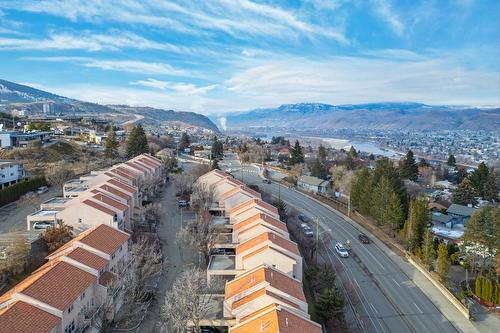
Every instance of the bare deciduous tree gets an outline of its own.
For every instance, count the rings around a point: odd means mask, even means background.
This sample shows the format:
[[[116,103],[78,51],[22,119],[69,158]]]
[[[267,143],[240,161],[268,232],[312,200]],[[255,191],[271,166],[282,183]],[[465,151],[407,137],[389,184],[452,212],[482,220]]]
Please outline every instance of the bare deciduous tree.
[[[54,186],[60,189],[63,184],[67,181],[74,177],[75,174],[71,165],[59,163],[60,164],[55,164],[50,166],[45,172],[45,177],[48,183],[52,186]]]
[[[220,232],[219,228],[212,223],[212,218],[209,212],[201,210],[196,215],[196,219],[183,228],[180,229],[176,236],[176,241],[179,245],[190,246],[196,249],[200,253],[202,254],[205,260],[205,266],[207,266],[209,261],[210,253],[216,242],[217,236]]]
[[[171,290],[166,292],[165,299],[165,303],[162,309],[162,315],[161,322],[167,327],[167,331],[185,332],[188,327],[191,327],[193,332],[197,333],[201,332],[200,323],[212,309],[214,297],[220,290],[220,282],[214,280],[209,283],[207,281],[205,272],[197,268],[189,268],[182,273],[176,280],[173,285]]]
[[[145,237],[140,237],[137,242],[133,244],[130,250],[131,258],[130,274],[127,274],[127,284],[129,287],[131,296],[134,300],[139,301],[144,298],[147,292],[146,287],[148,280],[161,272],[163,267],[163,259],[159,242],[156,240],[151,240]]]
[[[345,166],[335,166],[330,169],[330,173],[331,173],[334,180],[335,188],[339,191],[346,194],[350,193],[354,176],[354,171],[350,170],[347,170]]]
[[[186,174],[182,174],[176,177],[175,178],[175,184],[177,188],[178,193],[182,196],[190,194],[194,178],[190,175]]]
[[[193,181],[194,179],[198,179],[201,176],[211,171],[211,165],[209,164],[197,164],[189,171],[189,175],[192,177]]]
[[[214,187],[198,182],[195,182],[192,187],[191,206],[197,211],[203,210],[207,212],[210,208],[214,200],[215,191]]]

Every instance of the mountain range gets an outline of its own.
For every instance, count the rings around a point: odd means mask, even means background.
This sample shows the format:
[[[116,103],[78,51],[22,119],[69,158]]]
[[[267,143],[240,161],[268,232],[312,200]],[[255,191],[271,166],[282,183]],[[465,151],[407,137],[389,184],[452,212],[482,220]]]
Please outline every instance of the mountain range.
[[[137,107],[125,105],[104,105],[86,102],[61,96],[25,85],[20,84],[0,79],[0,110],[10,111],[20,107],[34,113],[40,113],[43,109],[43,104],[51,101],[53,113],[60,115],[64,115],[83,114],[87,115],[92,114],[120,116],[131,118],[138,115],[144,117],[142,122],[152,124],[157,124],[162,121],[169,122],[177,122],[208,129],[218,133],[219,129],[208,117],[194,112],[184,112],[146,107]]]
[[[342,128],[359,129],[394,129],[417,130],[498,130],[500,126],[500,108],[481,108],[462,106],[440,106],[409,102],[401,103],[386,103],[336,105],[313,103],[286,104],[275,108],[265,108],[236,113],[230,113],[216,119],[223,119],[228,129],[247,129],[251,127],[287,128],[292,129],[338,129]]]

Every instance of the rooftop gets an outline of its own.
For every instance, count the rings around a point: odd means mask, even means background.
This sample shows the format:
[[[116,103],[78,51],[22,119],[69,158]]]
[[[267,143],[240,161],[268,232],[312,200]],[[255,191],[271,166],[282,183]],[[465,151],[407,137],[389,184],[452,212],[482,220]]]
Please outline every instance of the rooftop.
[[[447,210],[448,213],[464,216],[468,217],[472,216],[472,215],[476,210],[475,208],[461,205],[457,204],[452,204]]]
[[[35,211],[34,213],[30,214],[30,216],[55,216],[56,212],[57,213],[59,212],[55,210],[46,210],[42,209],[42,210]]]
[[[72,200],[72,198],[58,197],[54,197],[44,202],[44,204],[63,204],[71,200]]]
[[[44,333],[50,333],[54,327],[60,323],[60,318],[27,303],[21,301],[17,301],[5,309],[0,309],[0,327],[2,332],[15,333],[32,333],[35,326],[37,332]]]

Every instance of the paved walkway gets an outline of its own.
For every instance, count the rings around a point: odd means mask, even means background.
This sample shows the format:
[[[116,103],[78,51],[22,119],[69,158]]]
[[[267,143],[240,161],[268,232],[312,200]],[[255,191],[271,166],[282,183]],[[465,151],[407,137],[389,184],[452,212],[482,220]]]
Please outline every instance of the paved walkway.
[[[167,263],[167,267],[164,277],[160,279],[154,302],[149,310],[146,318],[137,330],[137,332],[145,333],[154,332],[161,332],[161,309],[164,303],[164,296],[166,292],[186,266],[195,262],[195,253],[189,249],[183,249],[182,254],[175,242],[176,233],[181,228],[181,212],[176,203],[175,190],[175,184],[171,181],[166,187],[158,201],[160,216],[161,218],[158,233],[160,241],[162,244],[162,251]],[[194,214],[184,209],[182,215],[184,223]]]

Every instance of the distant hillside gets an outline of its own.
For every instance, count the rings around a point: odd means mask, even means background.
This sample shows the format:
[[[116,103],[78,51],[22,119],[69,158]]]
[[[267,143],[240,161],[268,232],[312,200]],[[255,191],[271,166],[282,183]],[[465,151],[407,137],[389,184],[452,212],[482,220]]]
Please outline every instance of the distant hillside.
[[[0,79],[0,104],[15,103],[24,103],[37,102],[42,101],[51,100],[55,102],[61,102],[65,103],[75,101],[70,99],[47,92],[24,85],[19,84],[3,80]]]
[[[43,110],[43,104],[49,102],[52,104],[52,111],[56,114],[98,114],[103,115],[110,114],[114,115],[119,114],[125,116],[139,114],[144,116],[144,122],[152,124],[162,121],[180,122],[188,125],[206,128],[218,132],[220,131],[213,122],[203,115],[191,112],[180,112],[172,110],[165,110],[146,107],[139,107],[103,105],[81,101],[57,95],[41,90],[27,86],[3,80],[0,80],[0,106],[7,111],[11,111],[20,107],[32,113],[41,113]]]
[[[251,127],[273,127],[303,129],[333,129],[346,128],[359,129],[363,128],[380,129],[403,129],[412,130],[435,129],[449,130],[453,129],[476,130],[498,130],[500,126],[500,109],[482,109],[470,107],[435,106],[416,103],[377,103],[353,105],[333,105],[316,103],[285,104],[275,108],[258,109],[240,113],[234,113],[226,115],[226,123],[228,128],[241,129]]]
[[[215,124],[207,117],[198,113],[169,110],[160,109],[149,107],[135,107],[123,105],[109,105],[109,107],[120,113],[126,113],[142,115],[145,117],[144,122],[152,124],[160,122],[158,121],[180,122],[194,126],[207,128],[219,134],[219,130]]]

